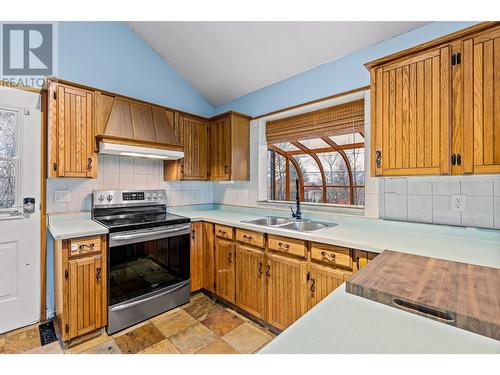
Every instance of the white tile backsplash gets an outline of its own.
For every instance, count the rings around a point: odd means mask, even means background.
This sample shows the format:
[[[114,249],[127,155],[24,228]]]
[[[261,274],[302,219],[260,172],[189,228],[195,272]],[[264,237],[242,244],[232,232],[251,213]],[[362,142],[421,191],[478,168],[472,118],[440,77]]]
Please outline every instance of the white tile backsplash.
[[[495,196],[494,199],[494,228],[499,229],[500,229],[500,197]]]
[[[465,210],[462,214],[462,225],[466,226],[488,228],[492,228],[494,220],[493,197],[491,196],[488,197],[484,196],[466,196]]]
[[[408,194],[408,221],[419,222],[432,223],[433,215],[433,201],[431,195],[416,195]]]
[[[433,195],[433,223],[439,224],[456,225],[461,225],[461,212],[455,212],[451,210],[451,195]]]
[[[167,193],[167,202],[169,206],[181,205],[214,203],[214,191],[212,182],[171,182],[163,180],[163,162],[159,160],[152,160],[106,155],[99,155],[99,170],[97,179],[70,179],[60,178],[47,180],[47,213],[57,213],[81,211],[88,211],[91,207],[91,191],[96,190],[102,190],[165,189]],[[55,203],[54,198],[55,191],[69,191],[69,203]]]
[[[430,181],[425,181],[417,180],[413,178],[407,180],[407,186],[408,194],[415,195],[432,195],[432,182]]]
[[[466,180],[461,182],[461,194],[465,195],[480,196],[493,196],[493,180],[487,180],[483,181],[479,180]]]
[[[435,195],[447,195],[460,194],[460,181],[458,180],[453,181],[447,180],[439,180],[439,178],[436,178],[436,180],[432,181],[432,194]]]

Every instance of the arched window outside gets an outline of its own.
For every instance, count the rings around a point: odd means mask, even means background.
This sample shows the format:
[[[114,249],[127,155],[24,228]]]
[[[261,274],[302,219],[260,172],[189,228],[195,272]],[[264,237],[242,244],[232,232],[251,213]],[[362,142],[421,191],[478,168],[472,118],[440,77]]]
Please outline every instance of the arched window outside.
[[[362,133],[354,133],[269,144],[268,182],[268,200],[292,201],[296,198],[295,179],[299,179],[301,201],[315,203],[364,206],[364,137]]]

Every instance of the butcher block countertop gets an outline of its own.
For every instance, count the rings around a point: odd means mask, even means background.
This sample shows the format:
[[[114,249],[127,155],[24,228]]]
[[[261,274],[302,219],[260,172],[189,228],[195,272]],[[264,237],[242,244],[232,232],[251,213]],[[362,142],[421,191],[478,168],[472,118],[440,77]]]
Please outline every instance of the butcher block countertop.
[[[350,278],[346,283],[347,292],[356,295],[396,308],[485,336],[500,340],[500,269],[438,259],[391,251],[387,250],[378,256],[367,266]]]

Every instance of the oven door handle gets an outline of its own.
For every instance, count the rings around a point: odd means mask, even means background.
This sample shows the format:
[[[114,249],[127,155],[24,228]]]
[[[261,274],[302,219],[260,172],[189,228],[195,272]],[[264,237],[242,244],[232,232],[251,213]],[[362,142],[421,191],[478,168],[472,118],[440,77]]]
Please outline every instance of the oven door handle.
[[[125,235],[112,235],[110,239],[114,241],[123,241],[132,239],[143,238],[176,232],[181,232],[190,229],[190,225],[185,226],[176,228],[168,229],[153,231],[145,233],[140,233]]]
[[[123,310],[131,307],[136,306],[161,297],[184,287],[191,282],[188,280],[186,281],[181,283],[173,288],[158,294],[142,299],[132,302],[119,305],[111,308],[110,310],[111,312]]]

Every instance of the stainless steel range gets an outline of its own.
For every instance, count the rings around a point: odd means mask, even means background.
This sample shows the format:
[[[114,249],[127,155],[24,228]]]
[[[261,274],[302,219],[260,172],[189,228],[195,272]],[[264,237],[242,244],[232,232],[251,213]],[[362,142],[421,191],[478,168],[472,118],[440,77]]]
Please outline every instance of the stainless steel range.
[[[92,219],[109,228],[108,243],[108,322],[107,333],[111,334],[190,301],[190,219],[167,213],[166,206],[166,192],[162,190],[148,190],[146,191],[94,191],[92,195]]]

